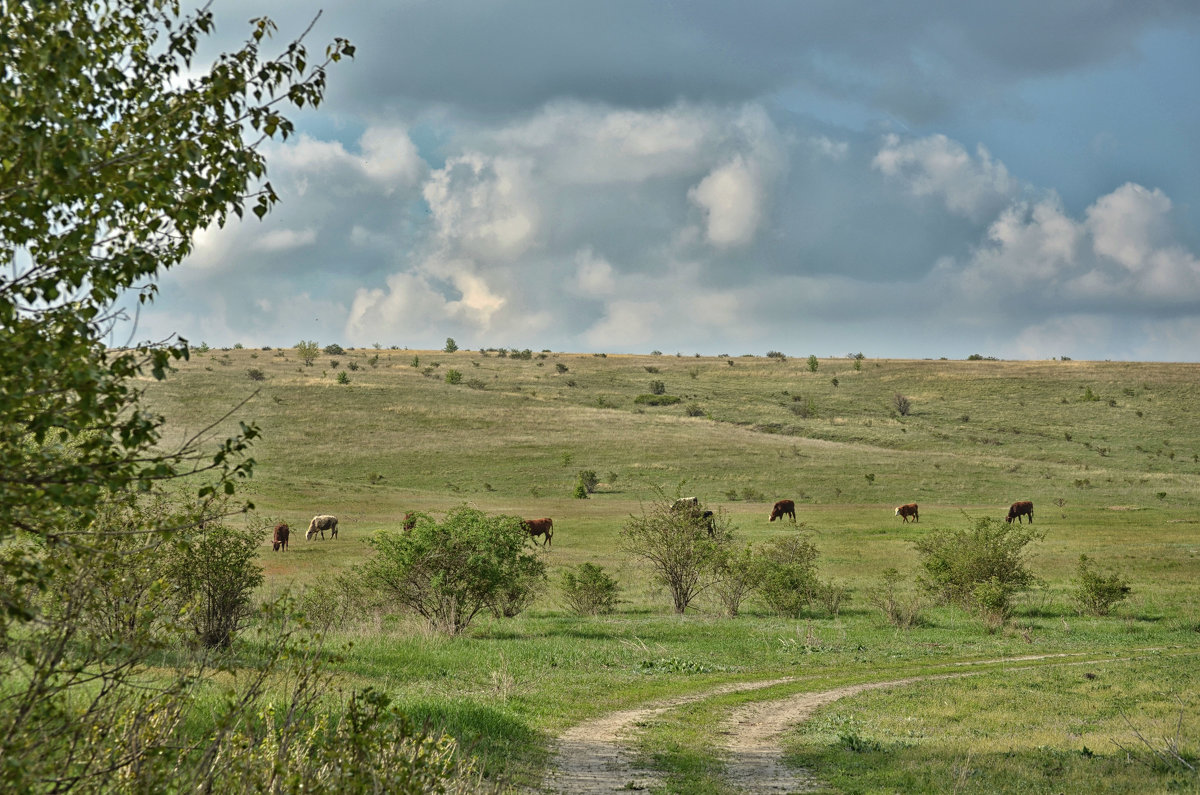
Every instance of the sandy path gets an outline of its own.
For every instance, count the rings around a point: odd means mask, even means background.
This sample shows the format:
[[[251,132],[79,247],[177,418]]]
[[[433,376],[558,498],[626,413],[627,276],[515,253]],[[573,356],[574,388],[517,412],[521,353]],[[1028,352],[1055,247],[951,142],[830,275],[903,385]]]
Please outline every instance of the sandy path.
[[[952,674],[909,678],[847,686],[819,692],[802,693],[780,700],[750,703],[732,711],[725,723],[722,733],[728,737],[726,747],[730,754],[727,776],[730,783],[747,793],[788,793],[810,791],[819,787],[819,781],[806,770],[785,767],[778,743],[780,735],[790,727],[806,720],[818,708],[845,697],[853,696],[865,691],[949,676],[964,676],[972,674]]]
[[[552,757],[541,791],[594,794],[646,789],[659,783],[653,772],[634,767],[632,754],[627,748],[632,730],[657,715],[680,706],[724,694],[760,689],[797,680],[788,678],[730,684],[686,696],[652,702],[636,708],[610,713],[568,729],[552,746]],[[789,727],[804,721],[817,707],[869,690],[937,679],[971,675],[975,672],[929,675],[852,685],[823,691],[801,693],[786,698],[748,704],[731,712],[723,728],[730,756],[729,775],[731,783],[750,793],[796,792],[814,788],[818,782],[807,772],[784,767],[777,739]],[[957,663],[963,667],[999,663],[1014,663],[1075,655],[1049,654]]]
[[[552,759],[543,789],[550,792],[595,794],[648,788],[658,782],[652,773],[634,767],[631,753],[624,746],[631,729],[654,716],[683,705],[723,694],[763,688],[793,680],[785,679],[731,684],[687,696],[653,702],[634,709],[613,712],[573,727],[558,738],[552,750]]]

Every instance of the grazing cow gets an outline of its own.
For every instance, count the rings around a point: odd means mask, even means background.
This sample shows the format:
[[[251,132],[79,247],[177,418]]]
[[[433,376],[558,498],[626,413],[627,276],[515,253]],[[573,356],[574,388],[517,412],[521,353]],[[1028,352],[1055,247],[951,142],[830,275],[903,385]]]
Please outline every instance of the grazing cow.
[[[416,527],[417,517],[414,513],[409,512],[404,515],[402,528],[406,531],[411,530]]]
[[[553,528],[553,522],[551,518],[542,518],[538,519],[523,519],[522,523],[532,539],[536,540],[539,535],[544,537],[543,546],[548,546],[552,544]]]
[[[895,508],[895,515],[902,517],[904,523],[908,523],[910,516],[914,522],[919,522],[918,506],[915,502],[910,504],[903,505]]]
[[[338,521],[336,517],[329,515],[318,515],[313,517],[306,533],[306,540],[311,540],[319,533],[322,540],[324,540],[326,529],[330,532],[330,539],[337,538],[338,532]]]
[[[793,523],[796,521],[795,508],[795,504],[793,500],[787,499],[776,501],[773,507],[770,516],[770,521],[781,520],[785,515],[790,516]]]
[[[1033,521],[1033,505],[1031,501],[1018,501],[1011,505],[1006,518],[1006,523],[1011,523],[1016,518],[1018,523],[1022,523],[1021,516],[1028,516],[1031,524]]]
[[[290,531],[289,526],[285,523],[278,523],[273,530],[273,551],[286,551],[288,546]]]

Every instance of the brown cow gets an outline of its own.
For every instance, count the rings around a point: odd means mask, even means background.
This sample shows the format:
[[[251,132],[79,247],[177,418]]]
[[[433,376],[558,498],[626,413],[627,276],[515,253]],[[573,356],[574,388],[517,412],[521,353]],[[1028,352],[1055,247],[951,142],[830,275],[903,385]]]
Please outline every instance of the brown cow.
[[[553,528],[553,522],[551,518],[542,518],[538,519],[525,519],[521,521],[523,525],[534,540],[539,536],[544,536],[543,546],[548,546],[552,544]]]
[[[910,504],[903,505],[895,508],[895,515],[901,516],[906,524],[911,516],[914,522],[919,522],[918,506],[915,502]]]
[[[1011,523],[1016,518],[1018,523],[1022,523],[1021,516],[1028,516],[1031,524],[1033,520],[1033,505],[1031,501],[1018,501],[1011,505],[1006,518],[1006,523]]]
[[[289,526],[285,523],[278,523],[273,530],[273,551],[286,551],[288,546],[290,531]]]
[[[411,530],[416,527],[417,518],[416,514],[409,512],[404,515],[402,527],[406,531]]]
[[[770,516],[770,521],[781,520],[785,515],[790,516],[793,524],[796,520],[794,500],[784,499],[776,502],[773,507]]]

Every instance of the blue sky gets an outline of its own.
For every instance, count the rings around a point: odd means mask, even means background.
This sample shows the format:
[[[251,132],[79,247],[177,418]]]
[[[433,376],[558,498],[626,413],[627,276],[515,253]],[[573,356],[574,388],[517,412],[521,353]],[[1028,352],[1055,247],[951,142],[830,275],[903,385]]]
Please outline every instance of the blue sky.
[[[326,7],[307,40],[313,51],[340,35],[358,46],[356,60],[335,66],[321,111],[296,115],[298,136],[264,150],[281,203],[269,217],[199,234],[193,257],[164,276],[159,300],[139,317],[138,338],[156,339],[172,332],[213,345],[292,345],[299,340],[439,349],[448,336],[466,348],[513,347],[588,352],[783,353],[885,357],[966,357],[1185,360],[1200,359],[1200,7],[1194,2],[909,2],[515,2],[511,0],[357,1]],[[237,47],[250,17],[266,13],[280,25],[279,45],[304,29],[320,7],[310,0],[216,0],[217,49]]]

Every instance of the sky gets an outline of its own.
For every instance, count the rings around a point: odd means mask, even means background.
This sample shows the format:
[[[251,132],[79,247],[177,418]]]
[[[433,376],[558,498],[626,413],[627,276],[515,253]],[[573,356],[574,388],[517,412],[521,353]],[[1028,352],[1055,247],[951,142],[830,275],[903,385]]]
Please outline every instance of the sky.
[[[156,340],[172,333],[213,346],[290,346],[300,341],[438,350],[452,337],[461,348],[525,348],[572,352],[794,355],[938,358],[1200,360],[1200,5],[1193,0],[1010,0],[1004,3],[713,0],[338,0],[214,0],[213,54],[240,46],[253,16],[268,15],[280,26],[273,43],[280,49],[321,13],[305,40],[314,56],[336,35],[354,43],[357,57],[333,66],[321,109],[295,113],[296,135],[264,146],[270,181],[282,199],[269,216],[200,232],[190,258],[161,276],[159,298],[137,315],[136,338]]]

